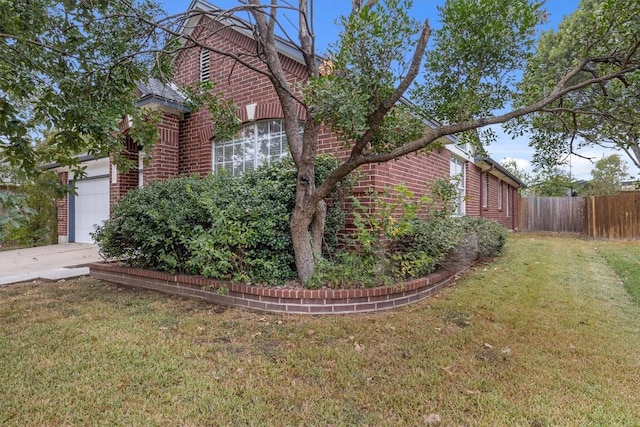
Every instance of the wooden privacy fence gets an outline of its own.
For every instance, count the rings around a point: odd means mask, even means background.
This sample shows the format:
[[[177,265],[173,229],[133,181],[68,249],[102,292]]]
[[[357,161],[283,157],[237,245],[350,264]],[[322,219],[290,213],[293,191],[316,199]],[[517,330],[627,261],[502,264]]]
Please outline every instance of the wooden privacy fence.
[[[596,238],[619,239],[640,239],[640,192],[629,192],[611,196],[604,196],[590,197],[586,198],[585,209],[585,219],[582,234],[586,236]]]
[[[580,197],[522,197],[519,202],[519,229],[525,231],[582,232],[584,212],[584,198]]]
[[[611,196],[571,197],[524,197],[519,200],[519,230],[526,231],[577,232],[591,238],[622,239],[640,239],[640,192],[626,192]]]

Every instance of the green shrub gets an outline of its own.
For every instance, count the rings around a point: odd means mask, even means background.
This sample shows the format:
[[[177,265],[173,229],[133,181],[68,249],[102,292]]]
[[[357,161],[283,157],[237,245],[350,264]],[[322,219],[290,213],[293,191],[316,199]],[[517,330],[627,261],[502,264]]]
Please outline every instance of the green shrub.
[[[459,220],[465,234],[475,233],[477,235],[478,245],[479,259],[488,259],[499,255],[502,251],[508,237],[508,233],[507,229],[494,220],[478,217],[461,217]]]
[[[500,253],[507,237],[506,230],[496,222],[482,218],[452,217],[451,213],[456,210],[456,192],[449,181],[438,180],[429,187],[431,197],[416,198],[404,185],[399,185],[380,194],[375,192],[370,193],[370,204],[365,204],[360,199],[353,198],[353,223],[355,227],[348,250],[340,252],[335,257],[318,261],[308,286],[315,287],[327,286],[332,288],[371,287],[428,275],[438,268],[442,268],[456,271],[467,267],[479,258],[489,258]]]
[[[133,266],[162,271],[192,274],[218,279],[271,284],[281,284],[296,277],[290,230],[290,216],[295,204],[296,171],[292,161],[288,159],[270,166],[262,167],[239,178],[234,178],[222,173],[201,178],[196,176],[183,177],[153,183],[145,188],[129,192],[114,208],[114,217],[98,228],[94,236],[103,253],[109,257],[126,260]],[[335,235],[342,226],[344,219],[337,202],[352,187],[352,181],[348,180],[339,184],[327,202],[328,206],[325,249],[335,247]],[[317,163],[316,180],[323,180],[337,165],[336,159],[320,156]]]

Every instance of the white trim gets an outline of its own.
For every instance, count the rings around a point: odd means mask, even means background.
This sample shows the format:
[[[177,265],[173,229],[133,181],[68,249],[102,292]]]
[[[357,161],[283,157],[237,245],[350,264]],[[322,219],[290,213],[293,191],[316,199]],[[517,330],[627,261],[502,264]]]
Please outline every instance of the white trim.
[[[466,162],[458,157],[452,156],[450,158],[450,174],[452,177],[461,175],[461,179],[457,181],[457,185],[456,189],[458,193],[458,205],[456,211],[453,215],[456,216],[462,216],[466,215]]]
[[[140,151],[138,153],[138,188],[143,188],[144,184],[144,160],[145,156],[144,152]]]
[[[484,209],[488,209],[489,194],[489,172],[483,172],[481,175],[481,183],[482,189],[481,187],[482,199],[482,208]]]

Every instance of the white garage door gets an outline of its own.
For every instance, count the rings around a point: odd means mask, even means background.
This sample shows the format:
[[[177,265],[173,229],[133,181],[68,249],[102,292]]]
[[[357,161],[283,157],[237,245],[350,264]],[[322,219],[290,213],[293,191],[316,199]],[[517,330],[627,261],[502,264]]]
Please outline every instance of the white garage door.
[[[75,242],[86,243],[95,243],[89,234],[95,230],[95,225],[101,225],[103,221],[109,218],[109,177],[91,179],[84,181],[76,181],[77,194],[75,197]]]

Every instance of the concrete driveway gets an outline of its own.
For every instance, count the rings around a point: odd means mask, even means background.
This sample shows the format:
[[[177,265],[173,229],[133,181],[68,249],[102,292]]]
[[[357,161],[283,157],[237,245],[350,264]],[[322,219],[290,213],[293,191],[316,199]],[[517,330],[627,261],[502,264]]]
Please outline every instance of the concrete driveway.
[[[97,246],[88,244],[76,243],[63,244],[5,251],[0,252],[0,285],[30,281],[38,279],[51,280],[57,280],[90,274],[88,267],[84,267],[85,264],[102,260]]]

